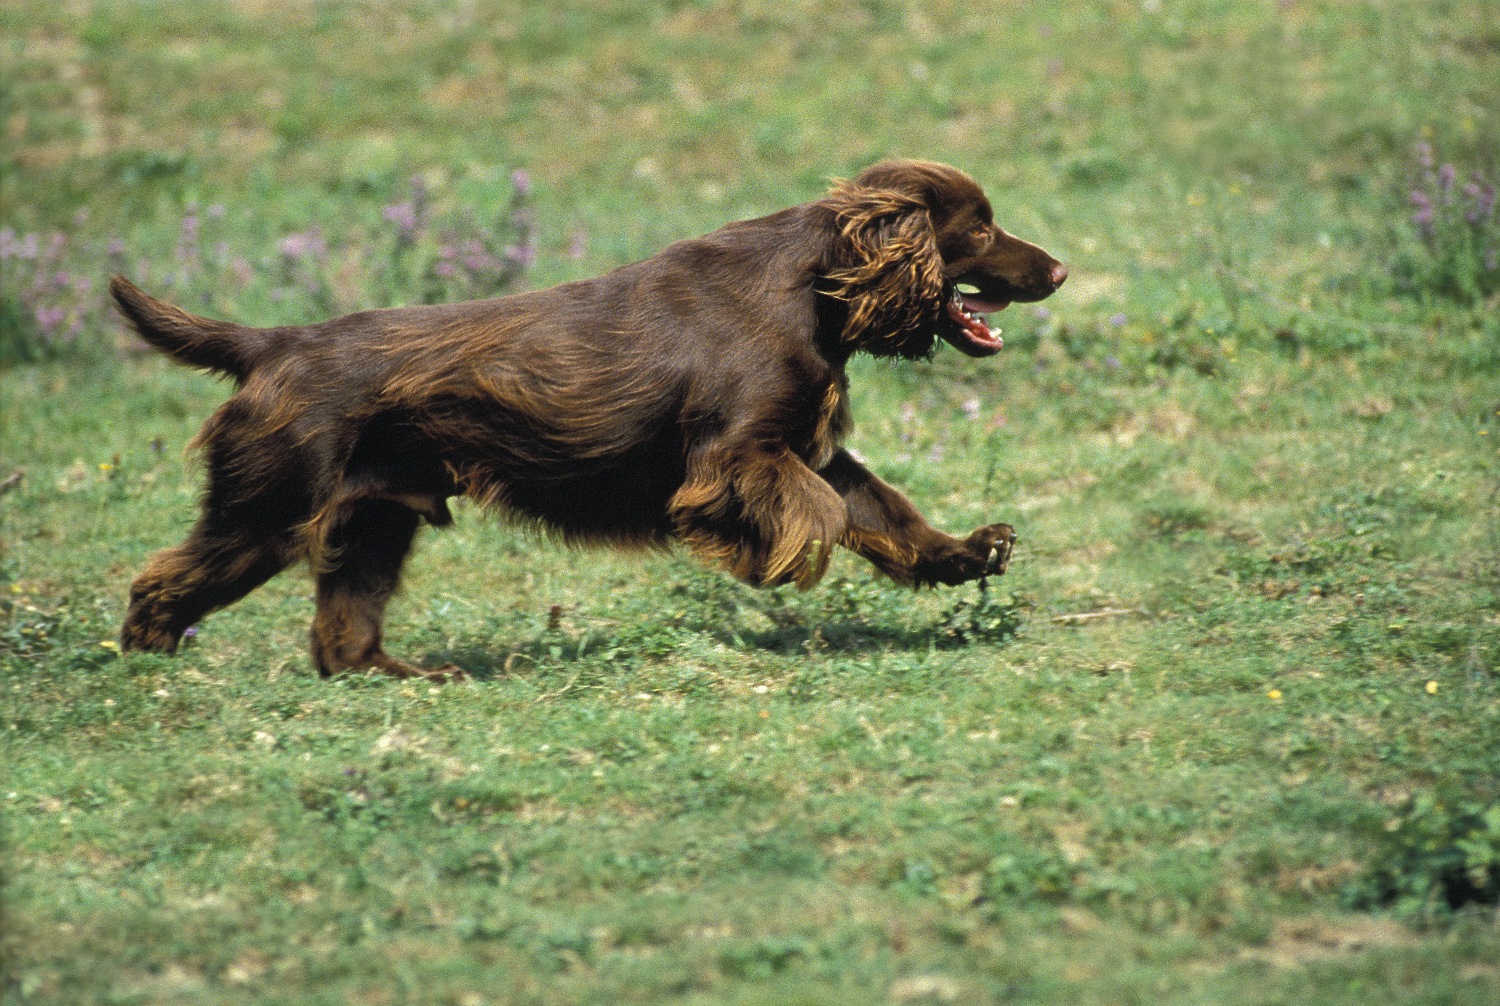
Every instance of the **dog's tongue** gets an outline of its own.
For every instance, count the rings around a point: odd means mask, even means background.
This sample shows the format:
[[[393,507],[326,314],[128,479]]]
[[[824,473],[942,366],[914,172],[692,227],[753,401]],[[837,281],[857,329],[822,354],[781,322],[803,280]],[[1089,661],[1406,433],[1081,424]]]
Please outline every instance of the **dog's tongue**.
[[[957,324],[959,331],[947,337],[947,341],[966,354],[977,357],[991,355],[1001,350],[1004,344],[999,329],[992,329],[980,311],[999,311],[1009,306],[1009,302],[985,300],[960,293],[959,298],[948,301],[947,310],[948,317]]]
[[[1008,307],[1010,302],[1004,301],[983,299],[973,295],[960,293],[964,308],[972,313],[979,314],[1001,311]]]

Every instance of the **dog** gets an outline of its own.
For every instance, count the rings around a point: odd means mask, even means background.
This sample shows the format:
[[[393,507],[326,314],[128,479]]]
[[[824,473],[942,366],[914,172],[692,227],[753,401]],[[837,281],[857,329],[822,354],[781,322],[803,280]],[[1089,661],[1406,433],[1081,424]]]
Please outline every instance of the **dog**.
[[[902,585],[953,585],[1004,572],[1015,540],[1011,526],[991,523],[959,539],[932,528],[906,498],[871,473],[842,445],[851,428],[845,365],[854,352],[915,360],[931,355],[939,338],[971,357],[987,357],[1003,347],[984,314],[1048,297],[1064,283],[1068,270],[1045,251],[1002,230],[981,187],[958,168],[899,159],[874,165],[818,200],[672,244],[652,257],[592,279],[482,301],[366,311],[307,326],[255,328],[193,316],[114,276],[109,289],[123,317],[148,343],[181,363],[226,375],[238,388],[194,437],[209,470],[198,521],[184,543],[157,553],[133,584],[121,636],[122,650],[174,652],[186,628],[239,599],[293,563],[308,559],[317,583],[310,652],[320,675],[371,669],[399,677],[461,677],[457,668],[424,669],[391,656],[382,647],[382,617],[420,524],[450,525],[449,498],[462,495],[575,543],[660,547],[676,542],[748,584],[812,586],[823,575],[835,544],[851,549]]]

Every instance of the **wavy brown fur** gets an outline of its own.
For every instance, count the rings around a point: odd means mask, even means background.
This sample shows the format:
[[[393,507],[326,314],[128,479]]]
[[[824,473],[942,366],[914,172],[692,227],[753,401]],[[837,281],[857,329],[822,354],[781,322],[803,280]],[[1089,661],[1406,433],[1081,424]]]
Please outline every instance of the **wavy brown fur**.
[[[182,362],[229,374],[239,387],[196,436],[209,470],[199,522],[185,542],[157,554],[134,584],[121,639],[126,649],[174,651],[184,630],[300,559],[310,560],[317,586],[311,650],[321,674],[369,667],[400,676],[453,674],[454,668],[426,671],[388,656],[380,645],[383,614],[419,524],[450,524],[447,498],[460,494],[574,542],[659,547],[675,541],[748,583],[813,585],[824,574],[834,544],[851,548],[902,584],[954,584],[1003,570],[1012,538],[1009,526],[989,525],[960,540],[931,528],[901,495],[867,471],[840,445],[850,430],[845,363],[853,351],[908,357],[928,354],[939,334],[973,354],[944,312],[957,282],[972,285],[989,301],[1034,300],[1051,294],[1067,274],[1049,255],[997,228],[981,189],[961,171],[927,162],[880,163],[816,201],[669,246],[656,256],[598,278],[487,301],[364,312],[309,326],[261,329],[196,318],[115,277],[110,289],[127,320],[151,343]]]
[[[936,246],[936,236],[921,200],[901,193],[844,182],[837,185],[829,198],[852,264],[830,272],[828,294],[850,304],[842,338],[851,345],[876,352],[912,358],[925,355],[934,347],[932,321],[941,308],[944,291],[943,262]]]

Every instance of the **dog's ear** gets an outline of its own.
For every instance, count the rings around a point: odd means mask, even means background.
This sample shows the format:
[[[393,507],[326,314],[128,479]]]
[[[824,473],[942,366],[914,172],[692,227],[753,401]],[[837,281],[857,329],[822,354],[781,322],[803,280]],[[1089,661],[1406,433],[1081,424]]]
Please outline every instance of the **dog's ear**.
[[[839,181],[826,199],[833,212],[837,232],[831,252],[825,292],[847,303],[847,316],[842,335],[844,343],[877,355],[926,356],[933,347],[932,324],[942,308],[943,268],[930,211],[924,198],[888,187],[865,184],[863,177],[853,182]]]

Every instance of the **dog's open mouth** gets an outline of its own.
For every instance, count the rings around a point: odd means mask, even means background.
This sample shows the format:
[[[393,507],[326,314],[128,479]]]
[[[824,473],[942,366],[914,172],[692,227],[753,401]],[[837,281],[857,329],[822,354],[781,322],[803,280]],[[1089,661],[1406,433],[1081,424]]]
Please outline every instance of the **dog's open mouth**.
[[[1010,305],[1008,301],[988,300],[974,294],[964,293],[956,285],[945,307],[945,317],[950,324],[940,326],[940,333],[951,345],[970,356],[980,357],[991,355],[1001,350],[1004,345],[1000,329],[990,327],[984,313],[1001,311]]]

